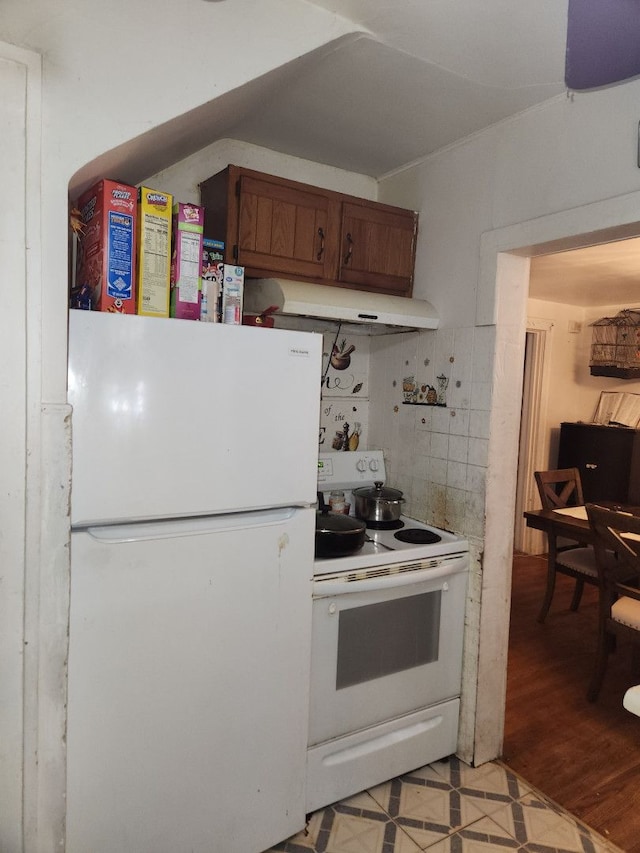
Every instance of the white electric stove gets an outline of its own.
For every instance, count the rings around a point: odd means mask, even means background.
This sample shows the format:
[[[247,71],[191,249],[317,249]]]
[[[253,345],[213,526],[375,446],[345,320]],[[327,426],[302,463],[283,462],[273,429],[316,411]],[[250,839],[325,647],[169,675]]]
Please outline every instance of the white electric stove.
[[[361,550],[351,555],[339,557],[315,558],[314,576],[384,565],[393,562],[406,562],[460,554],[468,552],[468,543],[466,539],[444,530],[432,527],[402,514],[398,522],[382,526],[368,525],[367,534],[368,539]],[[352,489],[373,487],[374,483],[386,480],[385,464],[382,450],[325,453],[319,454],[318,469],[318,490],[323,492],[325,503],[329,503],[330,492],[334,490],[344,490],[346,503],[350,505],[350,515],[354,515],[355,501],[352,496]]]
[[[456,752],[462,669],[462,652],[469,558],[467,540],[401,515],[397,529],[367,529],[370,540],[356,554],[332,558],[316,558],[314,563],[309,747],[307,753],[307,811],[312,811]],[[385,480],[384,458],[380,451],[322,453],[319,459],[318,489],[328,503],[330,491],[342,491],[353,515],[352,489]],[[397,534],[407,535],[425,542],[403,541]]]

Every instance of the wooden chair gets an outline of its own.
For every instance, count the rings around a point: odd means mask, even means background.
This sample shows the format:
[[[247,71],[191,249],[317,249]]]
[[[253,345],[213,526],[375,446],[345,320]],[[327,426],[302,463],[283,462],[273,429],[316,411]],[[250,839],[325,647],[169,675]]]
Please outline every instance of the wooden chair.
[[[544,622],[550,608],[555,588],[556,574],[561,573],[575,579],[575,587],[570,607],[571,611],[576,611],[580,603],[585,583],[600,585],[594,549],[589,545],[577,542],[561,545],[558,536],[550,531],[547,535],[548,545],[548,563],[546,591],[538,617],[540,623]],[[534,474],[542,505],[543,510],[553,510],[570,506],[579,506],[584,504],[583,494],[579,471],[575,468],[538,471]]]
[[[615,649],[617,635],[631,638],[634,643],[640,643],[640,517],[588,504],[587,513],[591,527],[595,535],[594,547],[601,586],[599,613],[598,647],[594,671],[586,697],[592,702],[597,699],[603,682],[609,654]],[[609,559],[607,551],[613,551],[616,557],[615,562]],[[636,654],[636,667],[639,660]]]

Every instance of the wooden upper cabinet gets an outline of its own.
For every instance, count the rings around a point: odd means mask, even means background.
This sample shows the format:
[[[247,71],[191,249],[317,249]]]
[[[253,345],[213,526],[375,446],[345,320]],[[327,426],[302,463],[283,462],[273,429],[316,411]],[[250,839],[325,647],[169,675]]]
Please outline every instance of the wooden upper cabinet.
[[[351,284],[401,295],[408,295],[412,291],[417,229],[417,216],[414,212],[366,202],[343,202],[342,211],[339,280]]]
[[[335,252],[328,249],[329,228],[335,229],[335,210],[332,211],[332,201],[321,191],[315,191],[311,188],[300,189],[266,177],[260,178],[240,174],[239,183],[237,245],[237,262],[242,266],[307,278],[330,278],[335,267]]]
[[[202,204],[205,208],[205,236],[225,240],[225,261],[244,266],[247,277],[282,277],[403,295],[411,295],[417,226],[417,213],[351,197],[323,189],[230,165],[227,169],[200,184]]]

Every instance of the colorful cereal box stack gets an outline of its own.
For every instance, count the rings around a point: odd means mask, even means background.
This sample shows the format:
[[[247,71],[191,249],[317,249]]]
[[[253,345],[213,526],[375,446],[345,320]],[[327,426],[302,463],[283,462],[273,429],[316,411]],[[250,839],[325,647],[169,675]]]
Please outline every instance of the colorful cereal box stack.
[[[137,314],[159,317],[168,317],[170,304],[170,272],[171,250],[172,212],[173,196],[169,194],[142,186],[138,190],[138,201],[137,288],[138,292],[137,305]]]
[[[193,204],[175,203],[173,207],[173,227],[172,244],[170,316],[181,319],[200,320],[201,283],[203,240],[204,208]]]
[[[78,199],[77,206],[80,213],[81,222],[77,247],[76,277],[70,300],[71,307],[130,314],[135,314],[136,293],[135,243],[137,210],[136,205],[137,192],[135,187],[103,178]]]

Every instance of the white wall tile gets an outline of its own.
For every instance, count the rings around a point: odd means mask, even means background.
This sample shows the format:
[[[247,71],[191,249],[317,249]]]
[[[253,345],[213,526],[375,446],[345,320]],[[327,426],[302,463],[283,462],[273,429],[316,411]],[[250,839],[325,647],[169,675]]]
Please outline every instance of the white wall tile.
[[[435,363],[434,368],[436,375],[443,374],[449,378],[451,374],[452,363],[450,360],[454,355],[454,344],[455,328],[448,328],[446,329],[438,329],[437,334],[436,342]]]
[[[466,436],[470,434],[470,413],[468,409],[458,408],[455,409],[451,408],[449,412],[450,435],[462,435]]]
[[[447,463],[446,459],[432,458],[430,464],[430,470],[429,474],[431,482],[437,485],[446,486],[447,482]]]
[[[431,440],[431,456],[437,459],[441,459],[445,460],[448,459],[449,449],[449,435],[442,433],[432,433]]]
[[[484,495],[486,484],[486,468],[474,465],[467,465],[467,471],[466,490],[472,492],[479,494]]]
[[[456,531],[464,528],[466,513],[466,493],[461,489],[454,487],[448,487],[446,493],[445,528]]]
[[[446,484],[440,484],[432,481],[429,487],[427,497],[428,518],[430,518],[433,525],[437,527],[446,527],[446,511],[447,493]]]
[[[415,450],[418,455],[431,456],[431,447],[432,433],[425,431],[416,431]]]
[[[473,410],[469,412],[469,435],[478,438],[489,438],[490,432],[490,412],[487,410]]]
[[[473,536],[479,538],[484,537],[485,519],[485,505],[484,494],[480,494],[475,492],[466,492],[464,530],[467,536]]]
[[[433,421],[433,410],[431,407],[423,406],[415,407],[416,417],[416,430],[421,431],[428,431],[432,429]]]
[[[467,465],[463,462],[448,461],[447,466],[447,486],[462,491],[466,488],[467,476]]]
[[[488,440],[476,438],[469,438],[469,446],[468,461],[470,465],[474,465],[486,468],[488,457]]]
[[[455,462],[461,462],[466,463],[468,455],[468,440],[467,436],[449,435],[449,443],[448,460]]]
[[[445,433],[449,433],[450,427],[451,416],[448,408],[434,407],[432,410],[432,429],[436,432]]]

